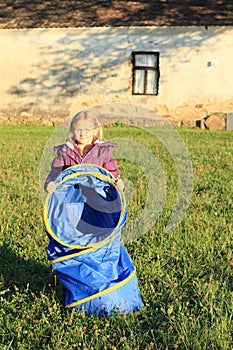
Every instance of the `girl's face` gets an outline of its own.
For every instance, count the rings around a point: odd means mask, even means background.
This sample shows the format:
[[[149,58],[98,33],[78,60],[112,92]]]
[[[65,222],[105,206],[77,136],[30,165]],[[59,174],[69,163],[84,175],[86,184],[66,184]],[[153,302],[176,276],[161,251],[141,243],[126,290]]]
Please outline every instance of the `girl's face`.
[[[91,144],[96,133],[96,127],[94,127],[93,122],[88,120],[81,120],[74,124],[73,131],[73,136],[75,142],[76,140],[79,144],[86,145]]]

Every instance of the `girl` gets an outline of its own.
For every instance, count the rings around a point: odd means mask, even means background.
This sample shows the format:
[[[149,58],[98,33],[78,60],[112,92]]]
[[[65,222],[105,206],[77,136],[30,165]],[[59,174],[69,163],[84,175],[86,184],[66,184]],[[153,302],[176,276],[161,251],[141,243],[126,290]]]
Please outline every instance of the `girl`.
[[[118,188],[124,189],[124,184],[122,180],[120,180],[120,175],[116,161],[112,157],[112,153],[109,147],[116,147],[117,145],[111,142],[102,142],[102,128],[97,118],[88,111],[81,111],[73,116],[70,126],[69,138],[66,143],[54,148],[57,152],[57,157],[53,160],[51,170],[45,182],[44,188],[48,193],[52,193],[55,189],[54,180],[59,173],[69,167],[76,164],[94,164],[103,167],[112,173],[116,179]]]
[[[84,309],[88,314],[103,315],[112,315],[118,313],[126,313],[138,311],[143,305],[141,298],[134,266],[126,250],[120,240],[120,230],[126,219],[126,212],[119,212],[120,197],[116,197],[112,186],[107,182],[101,187],[99,182],[97,190],[92,186],[93,182],[85,182],[81,176],[77,187],[76,177],[70,177],[68,181],[74,181],[71,186],[64,187],[52,194],[56,187],[53,181],[60,172],[73,165],[80,164],[96,165],[104,168],[110,172],[116,180],[118,187],[123,187],[123,181],[119,179],[120,174],[116,162],[112,157],[110,146],[115,147],[114,143],[101,141],[102,137],[102,129],[97,119],[87,111],[82,111],[73,116],[70,126],[70,134],[67,142],[57,147],[58,153],[52,164],[52,168],[45,183],[45,190],[51,194],[45,208],[45,221],[48,235],[50,239],[47,252],[51,264],[66,289],[66,306],[70,308]],[[75,167],[66,170],[66,172],[72,171]],[[67,186],[64,181],[61,186]],[[75,242],[82,242],[78,246]]]

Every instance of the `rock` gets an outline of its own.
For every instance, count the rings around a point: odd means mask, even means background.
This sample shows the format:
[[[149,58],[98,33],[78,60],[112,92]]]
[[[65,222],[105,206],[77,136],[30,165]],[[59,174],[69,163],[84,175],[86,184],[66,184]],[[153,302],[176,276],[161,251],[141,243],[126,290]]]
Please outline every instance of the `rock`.
[[[20,124],[20,120],[18,118],[14,117],[9,117],[8,120],[9,120],[9,124],[12,125],[16,125]]]
[[[32,117],[32,114],[26,111],[22,111],[24,112],[21,112],[20,116],[23,117],[29,118]]]
[[[182,123],[180,123],[182,122],[176,119],[172,116],[170,115],[165,115],[167,114],[163,115],[163,117],[167,122],[168,120],[168,123],[176,127],[180,127]]]
[[[190,120],[182,120],[181,122],[181,126],[187,127],[190,128],[188,127],[192,128],[196,126],[196,121],[192,119],[188,119]]]
[[[4,125],[8,124],[9,120],[8,117],[4,116],[0,116],[0,125]]]
[[[200,122],[200,127],[202,130],[205,129],[205,121],[203,118]]]
[[[47,126],[54,126],[52,121],[48,119],[44,118],[41,118],[40,121],[40,125]]]
[[[61,125],[64,121],[64,118],[62,118],[52,117],[48,119],[52,122],[53,126],[57,126]]]
[[[226,115],[223,113],[214,113],[203,119],[205,120],[204,123],[206,127],[210,130],[225,130],[226,128]]]

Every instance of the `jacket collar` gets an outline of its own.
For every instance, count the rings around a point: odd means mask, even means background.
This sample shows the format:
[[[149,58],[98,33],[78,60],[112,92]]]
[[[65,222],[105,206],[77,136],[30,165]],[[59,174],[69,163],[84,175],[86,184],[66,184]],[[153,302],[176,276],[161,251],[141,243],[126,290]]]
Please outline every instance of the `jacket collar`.
[[[106,146],[117,147],[117,144],[110,141],[101,141],[97,138],[94,142],[94,145],[101,146],[99,147]],[[75,150],[73,149],[78,148],[78,146],[72,139],[68,139],[66,142],[67,147],[71,149],[71,150]]]

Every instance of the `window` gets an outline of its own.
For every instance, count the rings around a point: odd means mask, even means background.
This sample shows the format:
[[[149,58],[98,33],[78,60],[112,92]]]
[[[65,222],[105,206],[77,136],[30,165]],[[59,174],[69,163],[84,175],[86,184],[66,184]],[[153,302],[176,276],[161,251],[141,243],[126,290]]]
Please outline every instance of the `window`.
[[[133,94],[142,95],[158,95],[159,71],[159,52],[132,52],[133,64]]]

